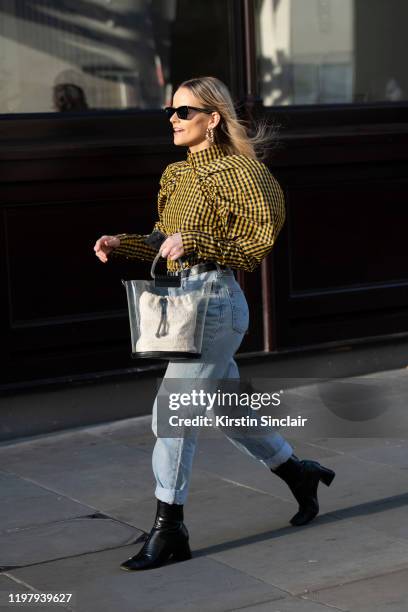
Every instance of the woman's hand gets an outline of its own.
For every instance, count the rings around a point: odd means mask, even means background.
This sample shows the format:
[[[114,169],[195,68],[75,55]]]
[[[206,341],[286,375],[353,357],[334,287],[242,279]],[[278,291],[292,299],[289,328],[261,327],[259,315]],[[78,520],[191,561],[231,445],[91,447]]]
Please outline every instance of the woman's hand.
[[[167,258],[171,260],[176,260],[184,254],[184,250],[181,233],[175,233],[174,235],[168,236],[161,246],[160,251],[162,257]]]
[[[108,260],[108,256],[114,248],[120,247],[120,239],[115,236],[104,235],[96,241],[94,248],[95,253],[98,258],[105,264]]]

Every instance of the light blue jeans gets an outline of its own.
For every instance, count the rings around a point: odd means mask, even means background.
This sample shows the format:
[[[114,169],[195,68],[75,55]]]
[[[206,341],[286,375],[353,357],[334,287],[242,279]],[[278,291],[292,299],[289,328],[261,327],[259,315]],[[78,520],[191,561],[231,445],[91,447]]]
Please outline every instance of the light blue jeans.
[[[191,388],[196,388],[195,382],[199,379],[239,379],[239,372],[234,356],[240,345],[248,327],[249,313],[246,298],[231,269],[219,269],[182,278],[182,285],[191,289],[206,281],[214,281],[214,294],[209,300],[205,323],[201,354],[200,359],[186,359],[169,362],[163,380],[168,378],[183,379],[183,393],[191,380]],[[184,504],[187,498],[197,440],[198,428],[195,434],[180,438],[157,437],[157,395],[153,405],[152,429],[157,439],[153,450],[152,465],[156,482],[155,497],[167,503]],[[291,446],[273,427],[269,428],[262,427],[262,434],[250,435],[237,431],[236,435],[229,430],[227,437],[238,449],[257,459],[268,468],[275,469],[292,455],[293,450]]]

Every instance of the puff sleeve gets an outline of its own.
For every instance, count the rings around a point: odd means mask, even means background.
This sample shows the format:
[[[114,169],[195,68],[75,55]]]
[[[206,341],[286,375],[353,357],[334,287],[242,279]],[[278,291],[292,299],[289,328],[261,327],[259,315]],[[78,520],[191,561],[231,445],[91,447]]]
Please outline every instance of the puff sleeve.
[[[119,234],[116,236],[120,238],[120,246],[116,248],[111,252],[110,257],[118,258],[135,259],[153,261],[158,251],[145,242],[150,234]],[[158,230],[167,235],[166,229],[162,221],[162,215],[167,198],[170,190],[174,187],[175,181],[173,169],[174,164],[170,164],[165,168],[160,180],[160,187],[157,199],[157,204],[159,220],[154,224],[153,231]]]
[[[215,208],[222,219],[223,235],[215,235],[196,230],[190,230],[181,232],[185,255],[194,252],[201,258],[234,268],[253,271],[273,247],[284,223],[286,214],[284,196],[282,189],[265,164],[256,160],[237,167],[231,167],[208,178],[212,187],[206,190],[213,193]]]

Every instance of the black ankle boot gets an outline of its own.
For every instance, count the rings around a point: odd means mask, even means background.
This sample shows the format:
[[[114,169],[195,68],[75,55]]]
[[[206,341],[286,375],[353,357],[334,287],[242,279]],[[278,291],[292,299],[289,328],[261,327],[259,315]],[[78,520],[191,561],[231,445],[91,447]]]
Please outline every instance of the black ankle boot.
[[[121,568],[127,570],[143,570],[158,567],[164,564],[169,560],[180,561],[186,560],[191,558],[191,553],[188,541],[189,537],[187,529],[183,522],[183,505],[173,504],[169,504],[157,499],[157,511],[154,524],[141,550],[133,557],[121,564]]]
[[[307,523],[314,519],[319,511],[319,506],[317,496],[317,489],[320,480],[328,487],[334,478],[335,472],[328,468],[321,466],[318,462],[310,460],[300,460],[293,454],[287,461],[272,471],[284,480],[288,485],[299,505],[299,511],[290,519],[290,523],[295,526],[299,526]]]

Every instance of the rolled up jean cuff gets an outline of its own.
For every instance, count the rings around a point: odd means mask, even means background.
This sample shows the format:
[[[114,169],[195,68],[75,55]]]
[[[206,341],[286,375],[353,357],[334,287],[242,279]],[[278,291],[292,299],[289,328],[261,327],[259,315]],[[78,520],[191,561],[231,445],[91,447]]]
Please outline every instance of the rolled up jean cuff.
[[[155,497],[160,500],[169,504],[184,504],[187,498],[188,492],[186,491],[179,491],[171,489],[166,489],[158,485],[157,484],[155,491]]]
[[[280,450],[276,453],[269,459],[264,459],[260,460],[266,467],[273,470],[279,467],[283,463],[289,459],[293,453],[293,449],[289,443],[285,441]]]

